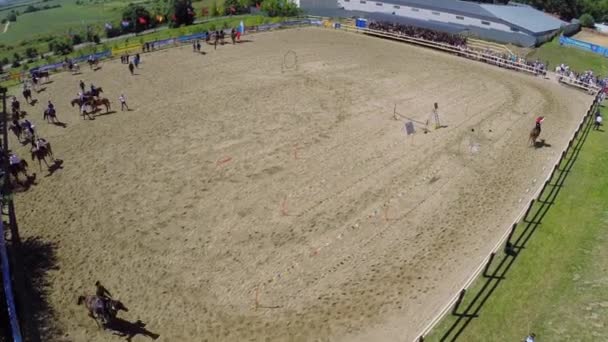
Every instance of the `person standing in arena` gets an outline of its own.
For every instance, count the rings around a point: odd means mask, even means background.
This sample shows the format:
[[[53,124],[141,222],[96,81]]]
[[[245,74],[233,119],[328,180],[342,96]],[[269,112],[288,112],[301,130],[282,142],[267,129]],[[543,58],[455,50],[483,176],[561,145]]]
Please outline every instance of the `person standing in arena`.
[[[134,66],[132,62],[130,62],[128,67],[131,74],[132,75],[134,75]]]
[[[125,98],[124,94],[121,94],[119,98],[119,100],[121,104],[121,111],[124,111],[125,107],[126,108],[128,112],[130,110],[126,102],[126,98]]]

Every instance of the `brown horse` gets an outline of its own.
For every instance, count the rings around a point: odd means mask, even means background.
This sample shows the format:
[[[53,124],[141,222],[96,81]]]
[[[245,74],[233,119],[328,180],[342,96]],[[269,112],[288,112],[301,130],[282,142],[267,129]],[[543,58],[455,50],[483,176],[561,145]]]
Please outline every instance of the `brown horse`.
[[[95,91],[89,91],[84,93],[85,96],[94,97],[99,97],[102,92],[103,94],[103,89],[100,87],[96,88],[95,87]]]
[[[48,169],[50,166],[45,158],[50,157],[53,162],[55,162],[55,158],[54,158],[50,142],[45,142],[44,146],[37,148],[35,141],[32,141],[31,156],[33,162],[36,158],[39,162],[40,171],[41,169],[41,163],[43,160]]]
[[[535,146],[536,144],[536,142],[541,132],[540,128],[538,127],[534,127],[530,133],[529,137],[529,141],[531,146]]]
[[[91,60],[88,60],[87,62],[92,70],[96,70],[96,69],[99,65],[99,60],[95,59]]]
[[[92,295],[88,296],[78,296],[78,305],[84,304],[84,306],[88,309],[90,317],[94,319],[98,326],[105,329],[116,317],[119,310],[128,311],[126,307],[119,301],[103,296]]]
[[[111,109],[111,105],[109,99],[105,98],[102,98],[98,99],[92,99],[90,102],[90,103],[93,108],[93,112],[97,111],[98,107],[102,105],[104,105],[106,109],[106,114]]]
[[[12,123],[13,124],[9,125],[9,130],[13,132],[17,138],[20,143],[21,141],[21,137],[23,132],[23,128],[17,119],[13,119]]]
[[[50,78],[50,75],[48,71],[34,71],[36,72],[32,73],[32,76],[34,76],[40,80],[42,80],[42,78],[45,78],[47,82]]]
[[[27,170],[28,165],[26,161],[22,160],[18,163],[9,165],[9,170],[10,174],[14,177],[18,184],[19,182],[20,184],[19,175],[20,173],[24,175],[25,175],[26,179],[30,177],[29,176]]]
[[[27,88],[28,89],[24,89],[22,93],[23,97],[24,97],[28,104],[31,104],[33,99],[31,91],[31,89]]]

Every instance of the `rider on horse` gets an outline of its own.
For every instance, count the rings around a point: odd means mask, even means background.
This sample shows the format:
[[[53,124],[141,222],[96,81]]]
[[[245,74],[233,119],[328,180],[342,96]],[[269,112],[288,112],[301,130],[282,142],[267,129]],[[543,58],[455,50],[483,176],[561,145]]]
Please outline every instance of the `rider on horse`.
[[[48,104],[48,110],[50,114],[55,114],[55,110],[54,105],[49,99]]]
[[[21,159],[14,153],[10,153],[9,156],[9,162],[10,166],[16,166],[21,164]]]
[[[538,129],[539,135],[541,131],[541,125],[544,120],[544,117],[542,116],[540,116],[536,118],[535,123],[535,128]]]

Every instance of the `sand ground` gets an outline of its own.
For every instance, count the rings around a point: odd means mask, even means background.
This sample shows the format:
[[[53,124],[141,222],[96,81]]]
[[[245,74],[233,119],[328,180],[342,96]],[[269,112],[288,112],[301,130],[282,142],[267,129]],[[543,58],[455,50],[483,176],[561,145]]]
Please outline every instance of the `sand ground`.
[[[39,172],[38,184],[15,197],[22,238],[35,237],[54,244],[59,267],[48,272],[48,302],[55,311],[54,334],[46,340],[85,341],[117,341],[121,339],[98,330],[75,300],[80,293],[92,293],[94,280],[100,280],[131,310],[119,316],[131,322],[140,319],[164,341],[410,341],[446,302],[483,259],[548,173],[593,98],[556,83],[400,43],[320,29],[308,28],[253,35],[249,43],[204,49],[207,55],[195,55],[188,46],[145,55],[137,76],[131,76],[119,61],[104,63],[101,71],[84,70],[84,75],[58,74],[38,97],[42,104],[53,98],[66,129],[41,122],[41,103],[30,110],[42,136],[52,142],[56,156],[64,160],[63,169],[46,178]],[[83,121],[68,103],[76,95],[79,78],[103,87],[118,112]],[[400,114],[421,122],[429,119],[433,102],[439,102],[442,129],[405,136],[403,119],[392,118],[395,103]],[[528,134],[537,115],[546,115],[542,136],[552,146],[536,149],[528,146]],[[116,99],[123,91],[133,111],[121,112]],[[149,340],[139,335],[133,341]]]
[[[573,38],[587,42],[599,45],[604,47],[608,47],[608,35],[606,35],[598,33],[594,33],[583,30],[576,34]]]

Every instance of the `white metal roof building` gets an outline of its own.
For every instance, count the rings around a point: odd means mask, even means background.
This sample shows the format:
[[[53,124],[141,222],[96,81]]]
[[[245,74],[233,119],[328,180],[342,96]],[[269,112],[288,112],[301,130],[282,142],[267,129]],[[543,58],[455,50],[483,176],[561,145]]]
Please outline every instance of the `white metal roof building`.
[[[374,20],[385,20],[442,31],[463,33],[494,41],[505,43],[511,43],[522,46],[532,46],[540,44],[550,39],[563,28],[569,30],[574,29],[571,25],[526,5],[516,4],[502,5],[484,4],[454,0],[300,0],[300,6],[305,10],[317,15],[349,17],[360,16]]]

